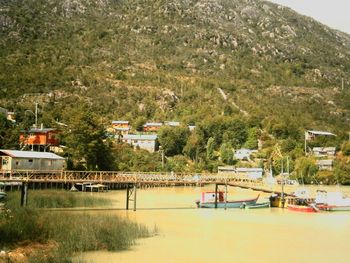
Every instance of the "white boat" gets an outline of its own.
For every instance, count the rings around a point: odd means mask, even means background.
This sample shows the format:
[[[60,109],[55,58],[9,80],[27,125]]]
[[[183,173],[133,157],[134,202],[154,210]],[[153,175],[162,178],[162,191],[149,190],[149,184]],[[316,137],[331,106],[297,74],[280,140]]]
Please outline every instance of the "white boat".
[[[317,207],[321,210],[330,211],[350,211],[350,197],[348,197],[343,193],[339,191],[332,192],[328,192],[324,190],[318,190],[316,194],[315,203]]]

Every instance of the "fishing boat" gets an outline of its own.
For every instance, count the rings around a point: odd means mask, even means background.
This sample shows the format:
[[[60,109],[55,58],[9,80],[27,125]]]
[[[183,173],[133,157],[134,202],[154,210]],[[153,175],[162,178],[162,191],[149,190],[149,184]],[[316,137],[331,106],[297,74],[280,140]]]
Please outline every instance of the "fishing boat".
[[[328,192],[324,190],[318,190],[316,193],[315,203],[317,208],[324,211],[350,211],[350,197],[348,197],[341,192],[340,191],[332,192]]]
[[[228,201],[225,197],[225,192],[221,191],[216,192],[202,192],[201,197],[201,199],[196,201],[197,207],[200,208],[240,208],[243,204],[248,205],[255,205],[259,197],[259,195],[255,198],[251,199]]]
[[[310,200],[309,199],[299,198],[288,198],[287,201],[287,209],[291,211],[304,212],[311,213],[318,212],[319,210],[314,203],[310,202]]]
[[[245,204],[242,204],[241,208],[244,209],[242,208],[249,209],[253,209],[268,208],[270,207],[270,202],[264,202],[260,203],[252,204],[248,205],[244,203]]]
[[[5,192],[5,184],[4,183],[0,183],[0,200],[4,199],[7,195]]]

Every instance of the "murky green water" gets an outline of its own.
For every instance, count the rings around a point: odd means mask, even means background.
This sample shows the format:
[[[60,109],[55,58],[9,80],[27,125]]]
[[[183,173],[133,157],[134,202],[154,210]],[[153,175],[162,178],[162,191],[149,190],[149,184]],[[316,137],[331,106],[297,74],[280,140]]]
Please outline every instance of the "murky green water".
[[[350,212],[320,213],[311,214],[296,212],[275,208],[250,210],[232,209],[197,209],[194,202],[203,190],[213,190],[213,187],[200,188],[182,187],[172,188],[153,188],[145,190],[137,190],[137,211],[103,211],[95,213],[111,213],[131,219],[146,225],[152,230],[156,225],[160,235],[151,238],[139,240],[137,245],[127,251],[119,252],[110,252],[102,251],[85,253],[77,258],[82,258],[89,262],[205,262],[270,262],[294,262],[298,263],[325,262],[346,263],[350,262]],[[104,194],[115,201],[115,207],[125,208],[125,191],[118,191]],[[258,193],[247,190],[229,189],[229,199],[236,199],[256,196]],[[350,194],[350,187],[341,189]],[[264,194],[261,198],[268,197]]]

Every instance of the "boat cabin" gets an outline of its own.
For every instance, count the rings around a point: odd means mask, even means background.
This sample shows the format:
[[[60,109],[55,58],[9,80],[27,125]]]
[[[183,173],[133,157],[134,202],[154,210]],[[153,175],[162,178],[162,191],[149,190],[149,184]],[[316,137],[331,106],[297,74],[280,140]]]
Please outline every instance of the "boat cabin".
[[[202,192],[201,198],[201,202],[204,203],[211,202],[215,202],[215,192]],[[217,194],[218,194],[217,201],[218,202],[224,202],[224,192],[222,191],[218,191]]]

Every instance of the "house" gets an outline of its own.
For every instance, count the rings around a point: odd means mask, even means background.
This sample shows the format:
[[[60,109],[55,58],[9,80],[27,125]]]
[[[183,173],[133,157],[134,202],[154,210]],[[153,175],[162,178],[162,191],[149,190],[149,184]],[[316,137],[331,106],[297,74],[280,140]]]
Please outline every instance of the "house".
[[[236,150],[234,154],[234,157],[239,160],[250,160],[250,157],[252,153],[256,153],[257,151],[258,150],[253,150],[242,148],[243,149]]]
[[[263,172],[263,168],[236,168],[236,173],[239,175],[245,176],[253,180],[262,178]]]
[[[165,120],[164,125],[172,127],[176,127],[180,126],[180,122],[174,121],[166,121]]]
[[[11,112],[4,108],[0,107],[0,113],[2,113],[7,119],[8,120],[14,122],[16,122],[15,117],[15,112]]]
[[[3,171],[24,170],[36,170],[40,171],[47,170],[61,170],[64,168],[65,160],[64,158],[53,153],[47,152],[22,151],[14,150],[4,150],[0,149],[0,171],[5,172]]]
[[[334,157],[336,152],[336,147],[314,147],[312,150],[313,155],[316,157]]]
[[[332,171],[333,169],[333,160],[329,160],[325,159],[327,160],[317,160],[316,163],[319,169],[319,170],[328,171]]]
[[[316,138],[316,137],[323,136],[337,136],[334,134],[329,132],[323,131],[322,131],[309,130],[305,132],[305,140],[312,140]]]
[[[140,149],[144,149],[150,152],[154,152],[156,149],[156,143],[157,135],[141,134],[125,134],[127,135],[123,135],[121,139],[124,143],[127,143],[131,145],[135,148],[135,147],[139,147]]]
[[[59,131],[55,129],[51,128],[45,128],[41,127],[43,128],[33,128],[28,131],[28,133],[22,131],[20,135],[20,143],[23,145],[28,146],[32,149],[42,150],[46,151],[46,149],[52,146],[59,146],[59,142],[60,142],[58,138]]]
[[[157,132],[163,125],[163,123],[157,122],[148,122],[143,125],[143,130],[146,132]]]
[[[196,126],[194,125],[188,125],[188,129],[191,131],[195,130]]]
[[[129,121],[112,121],[112,127],[117,133],[124,134],[128,134],[131,128],[130,123],[129,125]]]
[[[263,173],[263,169],[261,168],[237,168],[233,166],[219,166],[218,169],[218,173],[232,173],[239,177],[249,178],[250,179],[254,180],[262,178]]]

